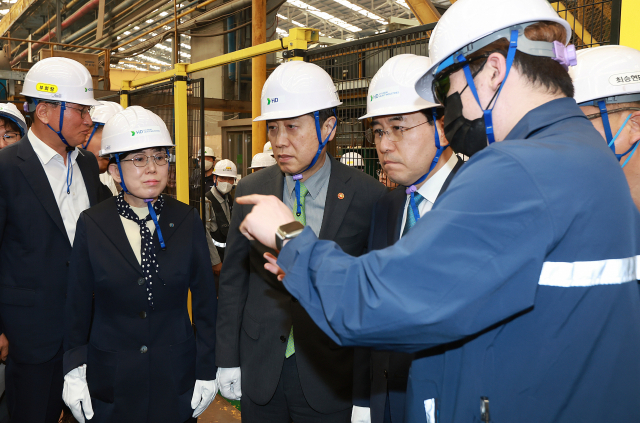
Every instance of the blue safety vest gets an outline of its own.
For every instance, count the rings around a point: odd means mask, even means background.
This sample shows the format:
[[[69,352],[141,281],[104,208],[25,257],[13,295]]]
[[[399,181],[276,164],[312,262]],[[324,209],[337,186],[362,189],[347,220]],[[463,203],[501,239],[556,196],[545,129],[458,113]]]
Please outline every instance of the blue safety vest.
[[[637,258],[640,251],[640,217],[617,159],[571,98],[554,100],[529,112],[502,142],[493,144],[477,154],[459,171],[446,192],[408,234],[391,247],[354,258],[343,253],[330,241],[318,241],[308,228],[282,250],[278,262],[288,275],[283,283],[327,334],[342,345],[360,345],[419,353],[411,368],[407,397],[407,422],[427,422],[427,408],[435,405],[437,422],[480,422],[481,397],[488,398],[492,423],[535,422],[640,422],[640,295],[636,279]]]

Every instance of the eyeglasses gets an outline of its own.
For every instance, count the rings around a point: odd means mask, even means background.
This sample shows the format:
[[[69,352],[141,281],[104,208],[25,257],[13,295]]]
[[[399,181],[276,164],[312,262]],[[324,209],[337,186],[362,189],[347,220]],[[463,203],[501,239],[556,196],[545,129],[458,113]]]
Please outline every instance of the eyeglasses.
[[[134,155],[131,159],[124,159],[119,161],[123,162],[128,161],[132,161],[135,167],[141,168],[147,166],[150,157],[152,157],[156,165],[161,166],[167,165],[170,156],[166,153],[157,153],[150,156],[143,154],[138,154]]]
[[[456,63],[441,72],[439,76],[434,79],[432,88],[435,99],[444,106],[446,106],[446,100],[451,86],[450,77],[451,75],[461,69],[465,66],[482,59],[487,59],[489,55],[483,55],[471,58],[464,62]],[[471,76],[475,78],[479,72],[484,68],[484,64]]]
[[[607,111],[607,114],[620,113],[618,112],[629,111],[640,111],[640,108],[632,107],[625,107],[623,108],[615,109]],[[592,120],[601,117],[602,113],[595,113],[593,114],[586,115],[586,116],[588,120]]]
[[[9,142],[16,142],[18,139],[18,133],[12,132],[8,132],[3,135],[3,137],[4,139]]]
[[[383,135],[386,135],[389,140],[393,142],[401,142],[403,139],[403,133],[410,130],[425,124],[429,122],[426,121],[412,127],[407,128],[402,126],[392,126],[390,130],[386,131],[381,129],[368,129],[365,133],[365,138],[369,143],[378,145],[377,144],[381,143]]]
[[[91,112],[94,108],[94,106],[88,106],[84,107],[81,109],[73,107],[67,104],[65,107],[69,109],[77,110],[80,114],[81,119],[83,119],[86,117],[87,113],[91,113]],[[59,107],[60,103],[58,102],[48,102],[46,103],[54,105]]]

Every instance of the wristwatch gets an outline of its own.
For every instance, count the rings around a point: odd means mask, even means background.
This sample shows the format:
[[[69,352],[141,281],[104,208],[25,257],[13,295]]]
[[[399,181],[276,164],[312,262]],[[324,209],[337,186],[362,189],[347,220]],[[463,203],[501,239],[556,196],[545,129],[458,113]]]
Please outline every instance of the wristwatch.
[[[278,251],[282,250],[283,245],[285,240],[293,239],[299,235],[303,231],[304,227],[299,221],[294,221],[287,224],[280,226],[277,230],[275,237],[276,248]]]

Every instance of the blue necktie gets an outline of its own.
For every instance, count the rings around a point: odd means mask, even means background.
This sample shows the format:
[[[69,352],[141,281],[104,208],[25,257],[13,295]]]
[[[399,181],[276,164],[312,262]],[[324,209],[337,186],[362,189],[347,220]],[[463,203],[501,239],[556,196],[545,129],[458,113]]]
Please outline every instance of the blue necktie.
[[[416,224],[417,220],[416,220],[412,209],[410,205],[407,208],[407,216],[403,233],[403,235],[405,234]],[[425,199],[418,192],[414,192],[414,200],[417,208],[419,209],[421,202]]]

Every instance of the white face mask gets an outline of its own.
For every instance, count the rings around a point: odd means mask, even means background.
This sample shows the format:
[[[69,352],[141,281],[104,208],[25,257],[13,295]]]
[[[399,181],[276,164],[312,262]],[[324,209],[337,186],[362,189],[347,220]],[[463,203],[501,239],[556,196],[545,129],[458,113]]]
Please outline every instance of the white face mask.
[[[208,171],[214,166],[214,163],[210,161],[205,161],[205,170]]]
[[[233,187],[233,184],[226,182],[218,182],[216,187],[219,192],[223,194],[230,192]]]

